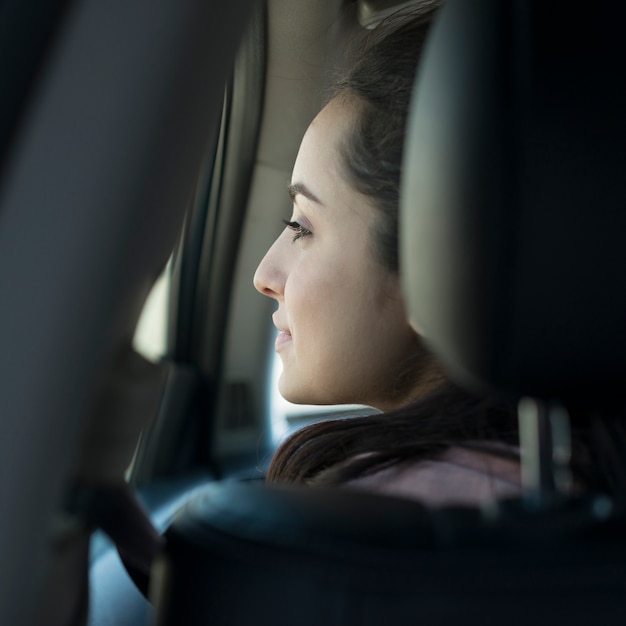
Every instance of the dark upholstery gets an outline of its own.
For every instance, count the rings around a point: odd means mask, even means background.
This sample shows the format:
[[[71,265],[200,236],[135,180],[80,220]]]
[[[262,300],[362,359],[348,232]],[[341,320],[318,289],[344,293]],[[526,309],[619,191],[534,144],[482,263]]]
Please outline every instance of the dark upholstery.
[[[172,625],[341,626],[496,624],[501,621],[509,626],[556,623],[617,625],[623,623],[623,582],[626,578],[626,535],[621,524],[601,519],[591,525],[592,512],[602,513],[603,501],[572,502],[558,512],[535,513],[514,503],[489,511],[462,509],[429,510],[417,503],[355,491],[268,487],[260,483],[232,483],[213,484],[182,510],[167,533],[168,548],[156,570],[154,588],[158,593],[158,626]]]
[[[402,267],[411,314],[452,371],[465,383],[491,385],[518,395],[609,400],[621,394],[626,374],[626,248],[626,83],[624,76],[626,4],[617,2],[601,2],[583,7],[563,1],[448,0],[437,21],[421,69],[409,128],[401,214]]]

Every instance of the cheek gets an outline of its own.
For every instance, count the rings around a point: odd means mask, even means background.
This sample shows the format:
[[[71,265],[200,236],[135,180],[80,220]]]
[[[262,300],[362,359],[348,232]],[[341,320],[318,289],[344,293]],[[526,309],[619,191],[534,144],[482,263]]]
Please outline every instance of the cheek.
[[[311,258],[311,263],[301,263],[297,271],[293,272],[286,287],[285,296],[294,335],[300,356],[310,358],[316,355],[311,365],[321,366],[320,362],[326,358],[341,359],[370,342],[373,334],[379,334],[385,320],[388,303],[378,284],[372,284],[369,272],[364,272],[362,267],[357,267],[340,258]]]
[[[329,235],[312,241],[311,247],[302,253],[291,268],[285,287],[285,302],[294,337],[307,342],[323,342],[326,347],[330,341],[345,346],[345,342],[370,342],[372,333],[378,334],[389,322],[390,316],[400,320],[404,315],[402,306],[397,306],[400,296],[399,281],[395,275],[388,273],[372,256],[367,225],[358,224],[341,230],[351,232],[349,239]]]
[[[340,354],[344,352],[347,330],[346,325],[352,325],[358,312],[349,288],[351,279],[346,279],[346,268],[339,263],[337,257],[311,251],[292,269],[285,287],[285,304],[293,339],[292,363],[305,378],[317,379]]]
[[[323,259],[317,262],[312,258],[310,262],[300,262],[291,271],[285,285],[285,304],[294,335],[312,330],[315,326],[319,326],[326,315],[331,301],[334,288],[324,269]]]
[[[413,349],[414,338],[415,334],[409,323],[400,287],[400,282],[398,276],[388,272],[377,265],[370,268],[368,274],[359,284],[355,284],[358,293],[354,294],[354,301],[358,303],[353,314],[358,318],[359,330],[364,347],[374,358],[382,360],[394,359],[400,354]]]

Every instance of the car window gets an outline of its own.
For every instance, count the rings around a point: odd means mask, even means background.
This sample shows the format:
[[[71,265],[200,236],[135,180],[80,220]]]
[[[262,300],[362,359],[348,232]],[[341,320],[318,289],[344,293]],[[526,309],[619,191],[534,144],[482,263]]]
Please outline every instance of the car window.
[[[145,303],[136,328],[133,343],[134,349],[145,358],[156,363],[166,355],[167,342],[168,302],[171,284],[171,259],[155,283]]]

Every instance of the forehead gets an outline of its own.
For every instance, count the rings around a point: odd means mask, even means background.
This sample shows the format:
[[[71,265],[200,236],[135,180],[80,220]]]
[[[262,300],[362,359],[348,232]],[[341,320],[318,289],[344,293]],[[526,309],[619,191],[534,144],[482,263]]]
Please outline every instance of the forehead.
[[[335,97],[324,106],[309,126],[309,130],[315,133],[330,133],[343,136],[348,132],[352,125],[356,112],[356,104],[352,100],[345,97]]]
[[[302,140],[293,170],[292,183],[304,182],[313,187],[326,185],[331,178],[338,186],[346,186],[345,178],[342,171],[341,148],[352,127],[355,112],[349,102],[335,98],[324,107],[309,126]],[[318,188],[318,194],[323,195],[325,189]]]

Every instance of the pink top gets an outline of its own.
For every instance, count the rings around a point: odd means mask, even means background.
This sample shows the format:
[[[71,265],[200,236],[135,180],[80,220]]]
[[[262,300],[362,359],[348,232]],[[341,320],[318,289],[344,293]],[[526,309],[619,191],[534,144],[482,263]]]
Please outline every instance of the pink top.
[[[387,495],[415,499],[431,506],[467,505],[476,506],[487,504],[497,499],[520,496],[522,491],[521,484],[520,466],[518,461],[485,452],[458,447],[452,447],[441,455],[437,460],[426,460],[386,468],[380,471],[348,482],[345,486],[349,488],[364,490]]]

